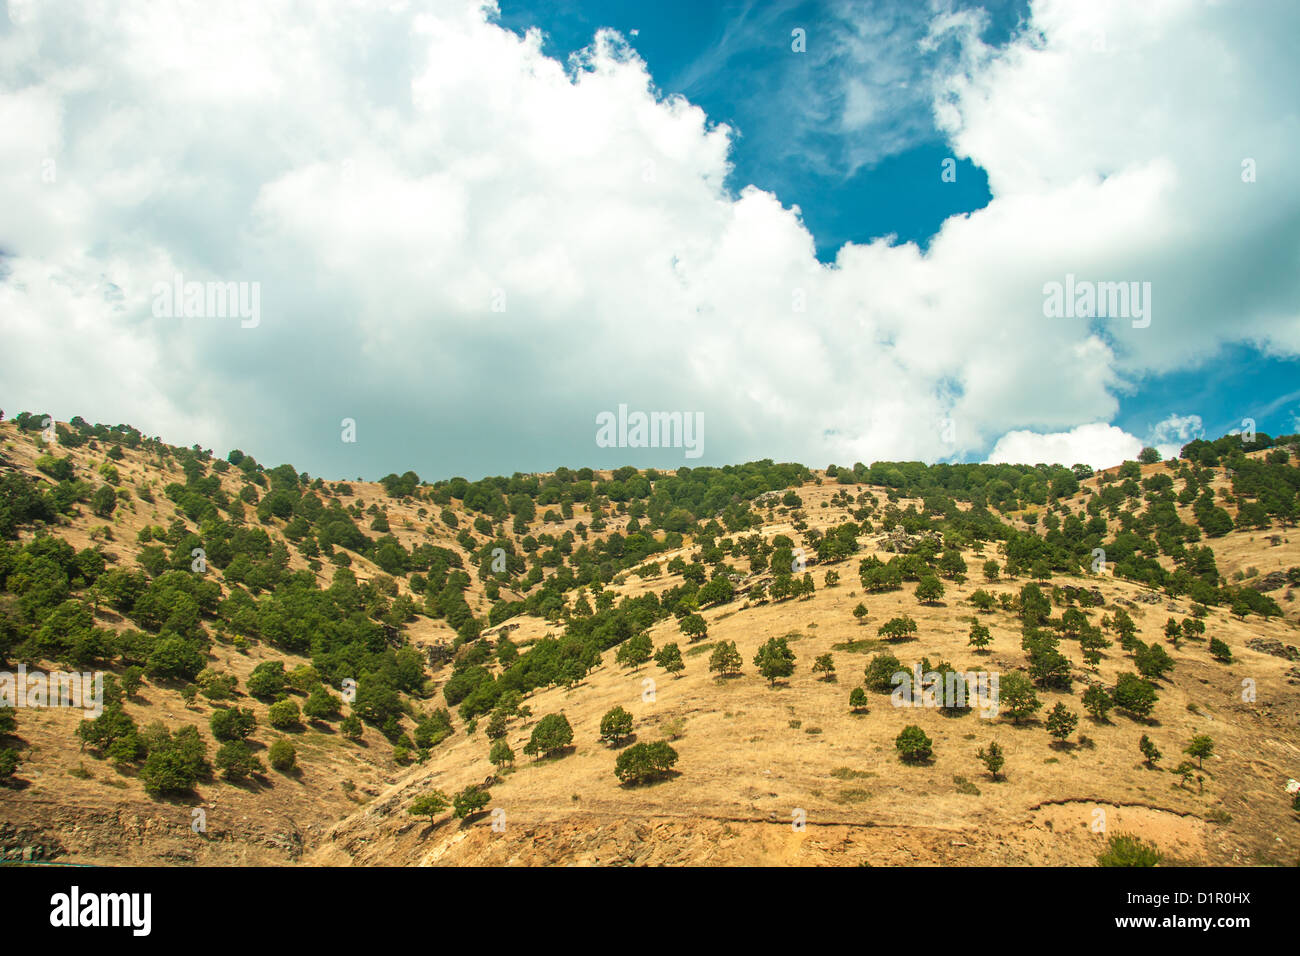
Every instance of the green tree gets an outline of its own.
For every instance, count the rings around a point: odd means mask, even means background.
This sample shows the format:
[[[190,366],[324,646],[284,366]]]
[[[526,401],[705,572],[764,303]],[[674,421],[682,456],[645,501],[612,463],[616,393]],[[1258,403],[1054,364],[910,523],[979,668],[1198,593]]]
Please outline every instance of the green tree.
[[[859,625],[865,624],[869,612],[864,603],[859,602],[854,609],[852,613],[858,621]]]
[[[901,760],[908,763],[918,763],[927,761],[932,756],[932,741],[917,725],[908,725],[898,735],[895,742],[896,748],[899,752]]]
[[[219,742],[248,739],[256,727],[256,720],[253,710],[245,708],[216,709],[209,720],[211,735]]]
[[[476,785],[471,785],[456,794],[453,800],[453,806],[454,816],[458,819],[464,819],[469,817],[485,808],[491,800],[491,792]]]
[[[146,670],[150,677],[155,679],[192,681],[202,670],[205,664],[205,656],[188,641],[178,636],[162,637],[156,642],[147,659]]]
[[[836,668],[833,660],[833,656],[829,653],[824,653],[816,658],[812,668],[814,673],[820,673],[824,675],[822,679],[828,681],[834,680]]]
[[[655,663],[669,673],[676,674],[684,670],[684,662],[678,645],[674,641],[664,645],[654,656]]]
[[[1114,703],[1109,694],[1104,688],[1098,685],[1090,685],[1085,691],[1082,697],[1083,706],[1094,719],[1099,722],[1105,722],[1109,711]]]
[[[303,716],[312,721],[327,721],[337,718],[340,712],[341,702],[322,686],[318,686],[309,694],[302,707]]]
[[[501,770],[506,766],[513,763],[515,758],[514,752],[505,739],[501,738],[494,741],[489,751],[489,760]]]
[[[544,716],[534,728],[529,741],[524,748],[524,754],[531,756],[551,756],[559,752],[571,744],[573,739],[573,731],[564,713],[557,713]]]
[[[769,686],[775,686],[777,679],[790,677],[794,672],[796,658],[785,637],[772,637],[761,646],[752,661],[760,674],[769,681]]]
[[[1198,760],[1198,769],[1203,768],[1203,759],[1213,756],[1214,748],[1214,743],[1211,737],[1207,735],[1195,735],[1183,752]]]
[[[284,738],[278,738],[270,746],[268,753],[269,762],[274,769],[283,773],[288,773],[295,769],[297,765],[296,749],[292,742]]]
[[[1161,759],[1162,755],[1160,751],[1155,744],[1145,733],[1139,740],[1139,749],[1143,756],[1144,762],[1148,768],[1154,769]]]
[[[601,720],[600,727],[600,738],[611,744],[617,744],[619,740],[631,735],[633,730],[633,716],[621,706],[616,706],[605,713]]]
[[[616,760],[615,773],[618,780],[623,783],[645,783],[668,775],[678,759],[678,753],[665,740],[655,742],[635,744],[621,752]]]
[[[679,622],[679,627],[682,632],[692,642],[702,639],[707,637],[707,625],[705,619],[697,613],[692,613],[684,616]]]
[[[721,677],[725,678],[740,673],[743,661],[734,641],[729,642],[723,641],[716,645],[710,657],[709,672],[715,672]]]
[[[1118,675],[1116,686],[1111,694],[1116,706],[1140,718],[1144,719],[1150,716],[1158,697],[1154,686],[1136,674],[1126,672]]]
[[[268,710],[268,720],[272,727],[281,730],[289,730],[300,727],[301,714],[297,703],[289,698],[272,704]]]
[[[261,773],[264,769],[260,759],[256,757],[246,743],[241,740],[233,740],[225,743],[218,749],[215,760],[215,766],[227,780],[236,781],[244,779],[256,773]]]
[[[1077,726],[1078,720],[1078,715],[1072,712],[1062,703],[1058,702],[1047,715],[1047,729],[1052,736],[1062,743],[1066,742]]]
[[[1005,763],[1005,759],[1001,746],[994,740],[987,748],[981,748],[977,753],[977,757],[983,762],[995,781],[997,781],[999,773]]]
[[[1231,663],[1233,660],[1232,652],[1228,644],[1216,637],[1210,639],[1208,647],[1210,653],[1213,658],[1223,663]]]
[[[282,660],[260,662],[253,670],[246,681],[246,687],[250,695],[263,700],[274,700],[286,692],[287,678]]]
[[[111,485],[106,484],[100,486],[93,494],[91,500],[91,510],[94,515],[101,518],[108,518],[116,508],[117,500],[116,492]]]
[[[894,686],[892,678],[897,673],[904,669],[900,660],[891,654],[881,653],[873,656],[864,669],[865,685],[868,690],[879,693],[889,693]]]
[[[975,647],[977,651],[983,651],[991,642],[991,634],[989,628],[976,618],[972,618],[968,641],[971,646]]]
[[[865,690],[861,687],[854,687],[850,694],[849,700],[851,713],[859,713],[867,709],[868,700]]]
[[[917,632],[917,623],[909,616],[903,615],[889,619],[878,628],[878,634],[890,640],[901,640]]]
[[[1021,672],[1013,672],[1002,676],[999,689],[999,701],[1006,706],[1007,713],[1015,724],[1019,724],[1031,718],[1041,705],[1032,682]]]
[[[431,824],[435,817],[450,807],[451,803],[446,794],[439,790],[433,790],[415,799],[407,810],[408,814],[418,817],[428,817]]]
[[[621,644],[616,654],[616,663],[637,668],[651,659],[654,650],[652,641],[648,633],[641,633],[633,636]]]
[[[915,595],[918,601],[924,604],[935,604],[942,598],[945,592],[945,588],[939,578],[932,576],[926,576],[921,579],[915,590]]]

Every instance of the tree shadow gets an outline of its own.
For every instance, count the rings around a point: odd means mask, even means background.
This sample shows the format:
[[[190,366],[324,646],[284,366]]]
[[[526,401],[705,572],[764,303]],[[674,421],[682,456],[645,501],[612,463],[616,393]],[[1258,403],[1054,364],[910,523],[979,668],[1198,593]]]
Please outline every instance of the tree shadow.
[[[653,787],[663,783],[669,782],[681,776],[681,771],[670,770],[656,774],[651,777],[625,781],[619,785],[621,789],[630,790]]]

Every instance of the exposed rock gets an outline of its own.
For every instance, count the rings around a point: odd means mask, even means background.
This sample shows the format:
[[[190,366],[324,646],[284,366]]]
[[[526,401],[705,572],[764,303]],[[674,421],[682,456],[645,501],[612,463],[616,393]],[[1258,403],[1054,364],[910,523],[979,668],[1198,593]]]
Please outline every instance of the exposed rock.
[[[1288,583],[1286,574],[1281,571],[1274,571],[1262,577],[1253,584],[1254,589],[1260,592],[1267,592],[1277,590],[1283,587]]]
[[[1253,650],[1292,661],[1300,660],[1300,649],[1293,645],[1285,645],[1279,640],[1268,638],[1254,638],[1246,641],[1246,646]]]
[[[900,527],[896,527],[891,531],[887,533],[877,540],[877,544],[887,552],[903,554],[910,553],[923,543],[933,541],[938,547],[943,547],[943,537],[940,531],[924,530],[914,535],[910,535]]]

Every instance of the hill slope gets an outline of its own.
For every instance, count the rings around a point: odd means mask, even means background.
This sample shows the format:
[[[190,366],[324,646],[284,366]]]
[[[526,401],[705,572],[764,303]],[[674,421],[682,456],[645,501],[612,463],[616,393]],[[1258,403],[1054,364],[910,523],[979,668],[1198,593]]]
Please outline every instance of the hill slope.
[[[22,708],[1,744],[23,761],[0,796],[2,852],[89,862],[480,864],[625,863],[708,864],[1093,864],[1109,833],[1140,832],[1176,863],[1294,864],[1300,827],[1284,787],[1300,773],[1300,653],[1297,640],[1294,439],[1188,448],[1189,462],[1132,464],[1093,476],[1086,469],[881,465],[820,471],[764,463],[678,474],[570,471],[481,482],[325,482],[234,453],[223,463],[201,449],[173,449],[129,429],[67,423],[47,443],[38,415],[0,424],[0,531],[11,535],[0,564],[0,656],[36,669],[141,669],[141,687],[120,702],[140,741],[124,755],[78,737],[79,710]],[[927,707],[895,707],[888,693],[867,692],[865,708],[848,703],[869,662],[886,653],[912,666],[1033,676],[1040,708],[1023,720]],[[250,752],[265,764],[276,739],[294,743],[296,770],[199,768],[182,786],[157,788],[165,742],[148,725],[193,726],[214,760],[213,714],[236,706],[253,712]],[[1147,645],[1164,648],[1170,670],[1149,680],[1159,698],[1148,718],[1117,707],[1102,721],[1086,715],[1080,695],[1152,665]],[[667,738],[680,757],[671,776],[642,786],[619,784],[614,761],[632,745]],[[485,784],[491,795],[482,815],[417,818],[406,811],[419,796]],[[679,646],[685,667],[676,677],[654,663],[619,664],[617,654],[636,633]],[[573,730],[573,745],[536,761],[523,752],[542,716],[563,712]],[[754,655],[774,636],[795,653],[794,673],[770,683],[758,674]],[[272,705],[330,697],[340,712],[271,727]],[[902,763],[894,739],[913,724],[933,741],[929,761]],[[1210,736],[1214,751],[1188,779],[1170,773],[1194,736]],[[617,706],[631,713],[635,737],[602,743],[601,717]],[[515,765],[493,767],[487,730],[498,710]],[[725,680],[708,671],[714,649],[735,641],[742,672]],[[1063,744],[1047,733],[1046,716],[1059,703],[1080,719]],[[996,740],[1007,762],[995,781],[975,754]],[[266,691],[253,669],[278,660],[291,677]],[[916,622],[915,634],[889,641],[878,628],[902,615]],[[1164,754],[1157,770],[1144,764],[1137,742],[1146,734]],[[990,631],[986,649],[969,644],[973,617]],[[698,612],[708,632],[693,642],[681,626]],[[913,592],[932,578],[944,593],[928,603]],[[836,679],[812,671],[812,662],[829,653]],[[994,597],[986,613],[970,602],[978,590]],[[784,597],[807,574],[814,592]],[[342,701],[346,678],[358,681],[355,701]]]

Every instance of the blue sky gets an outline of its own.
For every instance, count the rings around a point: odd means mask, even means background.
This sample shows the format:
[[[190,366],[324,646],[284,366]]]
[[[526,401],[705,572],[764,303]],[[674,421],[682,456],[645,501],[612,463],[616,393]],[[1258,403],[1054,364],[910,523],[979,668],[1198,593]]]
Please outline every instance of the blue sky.
[[[906,132],[895,145],[859,166],[852,158],[859,134],[827,129],[803,152],[782,148],[789,128],[789,117],[771,108],[771,89],[825,75],[830,89],[837,71],[847,68],[843,57],[786,57],[791,30],[802,26],[817,44],[821,26],[848,16],[843,5],[815,3],[696,2],[680,0],[644,6],[620,2],[503,2],[499,23],[521,34],[533,26],[545,31],[544,52],[562,61],[588,45],[598,29],[607,26],[627,35],[664,94],[681,94],[702,107],[711,119],[739,129],[728,184],[733,192],[750,183],[774,193],[787,205],[798,205],[816,244],[818,259],[830,263],[845,242],[865,243],[884,236],[925,247],[947,218],[983,208],[991,198],[985,173],[967,158],[956,159],[956,181],[944,182],[933,173],[954,151],[936,125],[928,102],[908,101],[903,109],[882,118],[882,125]],[[1199,414],[1210,438],[1241,428],[1241,418],[1254,416],[1259,430],[1275,434],[1300,431],[1300,361],[1244,344],[1224,348],[1189,370],[1137,377],[1122,397],[1115,425],[1140,436],[1171,414]],[[1028,0],[958,4],[958,8],[983,10],[988,18],[981,39],[995,47],[1006,43],[1029,15]],[[916,3],[870,5],[919,30],[927,9]]]
[[[1246,17],[1231,4],[1092,2],[615,3],[430,0],[394,7],[342,7],[309,19],[292,0],[267,0],[217,17],[198,0],[104,6],[72,0],[63,11],[5,3],[0,21],[0,124],[22,132],[0,143],[0,333],[11,346],[0,369],[0,406],[132,424],[173,442],[244,451],[326,476],[375,476],[411,468],[428,477],[629,464],[667,468],[769,457],[818,465],[887,459],[1117,462],[1150,442],[1167,449],[1200,434],[1216,436],[1250,417],[1267,433],[1295,432],[1300,406],[1300,201],[1289,168],[1300,146],[1299,69],[1288,43],[1300,30],[1300,8],[1286,0],[1260,0]],[[596,417],[622,407],[702,416],[706,432],[698,459],[678,448],[602,447]],[[1104,286],[1150,283],[1152,320],[1051,318],[1045,290],[1069,276]],[[160,300],[177,276],[199,288],[257,289],[256,321],[201,303],[191,315]],[[341,441],[343,419],[357,421],[358,442]]]

